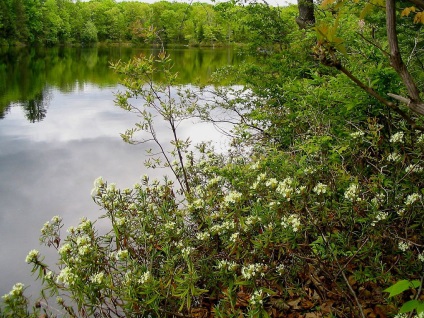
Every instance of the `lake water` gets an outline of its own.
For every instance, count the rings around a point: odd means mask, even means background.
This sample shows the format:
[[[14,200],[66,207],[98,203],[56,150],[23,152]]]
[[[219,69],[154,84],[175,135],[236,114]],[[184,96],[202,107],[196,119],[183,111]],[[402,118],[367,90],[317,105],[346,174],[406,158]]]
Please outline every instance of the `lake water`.
[[[44,223],[56,215],[62,216],[66,227],[77,224],[84,215],[93,220],[103,214],[92,200],[90,194],[93,182],[99,176],[110,182],[116,182],[118,187],[130,187],[140,180],[140,176],[146,173],[153,177],[163,175],[163,171],[147,170],[143,165],[146,146],[142,145],[134,146],[124,143],[118,135],[138,121],[135,115],[114,106],[114,92],[119,90],[118,77],[109,67],[109,61],[126,60],[140,53],[150,54],[155,52],[146,49],[116,48],[73,48],[0,50],[0,256],[0,295],[8,292],[14,283],[19,282],[29,285],[28,294],[35,293],[37,286],[30,274],[31,266],[25,263],[25,257],[30,249],[38,249],[50,259],[54,259],[53,253],[41,247],[38,242],[40,231]],[[175,70],[179,72],[181,84],[189,84],[197,81],[205,83],[214,70],[222,66],[239,63],[243,58],[230,49],[174,49],[168,51],[175,64]],[[182,127],[182,135],[191,137],[196,142],[213,139],[219,143],[225,143],[223,137],[211,126],[189,124]],[[158,133],[164,137],[170,132],[164,127]]]

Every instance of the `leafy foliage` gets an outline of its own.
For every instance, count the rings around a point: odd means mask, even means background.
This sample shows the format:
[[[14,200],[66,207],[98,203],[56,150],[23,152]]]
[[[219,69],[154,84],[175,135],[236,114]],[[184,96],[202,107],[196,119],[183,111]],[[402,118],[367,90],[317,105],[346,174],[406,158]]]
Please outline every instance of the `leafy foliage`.
[[[374,317],[395,316],[398,311],[422,313],[422,276],[424,264],[423,184],[424,134],[400,113],[374,97],[386,93],[404,93],[405,89],[385,56],[383,47],[389,43],[375,30],[383,21],[380,11],[367,13],[366,21],[360,19],[361,8],[349,3],[341,3],[352,10],[351,14],[341,15],[334,22],[332,14],[323,11],[321,19],[327,26],[316,28],[321,34],[313,55],[330,68],[319,64],[309,52],[316,39],[312,31],[294,31],[284,36],[291,41],[287,46],[272,45],[274,52],[258,63],[231,70],[227,68],[217,73],[215,77],[232,75],[245,83],[242,88],[230,87],[196,91],[188,89],[182,94],[170,95],[171,89],[184,89],[175,84],[176,76],[165,53],[156,58],[140,58],[114,67],[125,76],[124,83],[127,91],[117,96],[118,105],[129,110],[141,112],[143,122],[122,136],[129,142],[134,132],[143,132],[156,139],[150,108],[171,125],[174,150],[168,153],[156,142],[168,166],[172,166],[177,186],[168,177],[161,181],[144,178],[131,189],[120,189],[100,178],[95,181],[92,197],[105,212],[111,230],[105,234],[98,233],[93,223],[86,218],[63,237],[61,219],[56,217],[43,228],[41,241],[59,251],[58,271],[47,265],[36,251],[31,251],[27,259],[44,283],[45,291],[59,297],[58,304],[64,314],[85,317],[99,315],[110,317],[144,316],[241,317]],[[177,127],[171,124],[189,115],[216,122],[224,119],[233,123],[231,149],[225,154],[218,154],[207,143],[191,148],[176,137]],[[401,38],[403,50],[416,52],[410,65],[418,65],[420,55],[406,35],[413,31],[405,29],[405,37]],[[159,84],[153,79],[158,70],[166,75],[167,81]],[[218,109],[235,117],[216,118],[213,113]],[[423,118],[412,112],[406,116],[421,124]],[[178,159],[173,164],[167,155],[173,155]],[[360,85],[366,80],[372,91]],[[202,36],[209,37],[206,26]],[[38,310],[52,311],[50,306]]]

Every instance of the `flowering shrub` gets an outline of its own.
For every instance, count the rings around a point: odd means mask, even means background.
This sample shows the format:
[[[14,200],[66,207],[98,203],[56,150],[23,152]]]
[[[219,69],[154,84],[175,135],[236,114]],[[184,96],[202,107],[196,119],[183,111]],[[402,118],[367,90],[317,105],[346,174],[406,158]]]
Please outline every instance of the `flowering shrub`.
[[[246,106],[240,113],[243,121],[234,131],[233,146],[226,155],[217,154],[204,143],[193,152],[174,135],[174,151],[165,160],[178,182],[151,180],[146,176],[130,189],[121,189],[101,178],[95,180],[92,196],[110,223],[110,232],[98,234],[94,222],[83,218],[77,227],[70,227],[64,236],[62,220],[57,217],[46,223],[41,232],[41,242],[58,250],[58,268],[45,264],[41,255],[35,250],[30,251],[26,259],[43,283],[45,298],[56,296],[60,314],[72,317],[269,317],[330,317],[375,316],[396,316],[398,304],[412,296],[420,303],[423,290],[389,299],[382,289],[401,279],[419,281],[424,268],[423,169],[424,134],[411,128],[402,120],[364,99],[339,76],[322,72],[296,80],[287,73],[296,59],[289,55],[279,70],[280,77],[274,79],[275,69],[267,73],[267,68],[245,70],[254,95],[235,96],[236,101],[220,98],[228,102],[228,108]],[[187,94],[190,107],[177,108],[172,97],[157,105],[153,99],[155,90],[142,91],[142,82],[130,78],[126,83],[132,93],[118,95],[118,102],[133,111],[127,99],[141,94],[148,106],[155,109],[171,123],[195,112],[194,94]],[[29,315],[22,285],[16,285],[4,298],[3,316]],[[130,142],[134,132],[154,132],[150,115],[143,111],[143,122],[122,136]],[[126,75],[141,72],[152,74],[152,67],[139,59],[123,66]],[[36,315],[43,311],[54,315],[51,303],[32,310]],[[163,54],[157,63],[170,64]],[[351,102],[358,109],[351,112]],[[167,91],[160,85],[159,92]],[[281,57],[274,63],[280,65]]]

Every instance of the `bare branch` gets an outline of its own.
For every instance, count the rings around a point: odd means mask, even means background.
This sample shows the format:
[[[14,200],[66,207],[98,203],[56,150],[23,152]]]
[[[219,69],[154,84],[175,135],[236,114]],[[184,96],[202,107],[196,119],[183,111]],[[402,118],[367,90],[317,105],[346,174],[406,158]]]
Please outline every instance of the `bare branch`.
[[[390,64],[400,76],[408,92],[410,99],[408,106],[410,109],[421,115],[424,115],[424,104],[421,99],[419,95],[419,91],[416,85],[414,80],[408,70],[402,59],[399,47],[397,34],[396,27],[396,15],[395,0],[386,0],[386,18],[387,36],[389,45],[390,53]]]

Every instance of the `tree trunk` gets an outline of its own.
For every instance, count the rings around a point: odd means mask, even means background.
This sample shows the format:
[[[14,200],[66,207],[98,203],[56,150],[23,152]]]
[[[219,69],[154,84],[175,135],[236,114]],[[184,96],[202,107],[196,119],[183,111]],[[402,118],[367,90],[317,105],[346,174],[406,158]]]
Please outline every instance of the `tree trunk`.
[[[298,0],[298,5],[299,15],[296,19],[297,24],[298,24],[300,29],[304,29],[310,26],[315,24],[315,20],[314,7],[313,0]]]

